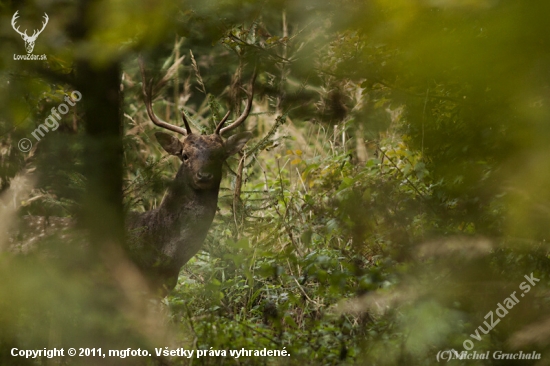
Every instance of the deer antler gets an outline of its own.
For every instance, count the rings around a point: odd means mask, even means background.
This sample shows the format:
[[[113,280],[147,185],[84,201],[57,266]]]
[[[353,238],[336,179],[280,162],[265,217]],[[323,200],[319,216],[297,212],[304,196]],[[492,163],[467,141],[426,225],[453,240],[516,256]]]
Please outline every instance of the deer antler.
[[[182,111],[182,117],[186,128],[184,129],[180,127],[163,121],[158,118],[154,113],[152,105],[152,85],[149,86],[149,92],[147,92],[147,84],[145,76],[144,63],[142,58],[140,55],[139,60],[139,64],[141,72],[142,80],[142,92],[148,115],[151,120],[154,124],[158,126],[183,135],[191,134],[192,132],[186,119]]]
[[[216,129],[216,133],[220,135],[237,127],[245,121],[249,114],[252,106],[254,90],[254,83],[257,75],[257,71],[255,67],[249,86],[247,94],[247,98],[248,98],[246,106],[243,112],[233,123],[228,126],[221,128],[221,127],[227,118],[228,114],[222,120]]]
[[[229,116],[231,111],[229,110],[219,123],[216,128],[214,133],[220,135],[220,131],[225,123]]]
[[[26,30],[23,32],[19,31],[19,27],[18,25],[16,29],[16,21],[19,16],[18,13],[18,9],[14,15],[13,15],[11,23],[13,29],[19,34],[26,39],[28,39],[32,40],[37,38],[39,34],[43,33],[42,32],[45,28],[48,23],[49,19],[48,15],[45,12],[43,18],[46,20],[41,24],[43,24],[42,29],[38,31],[34,30],[33,34],[30,36],[27,35]]]
[[[25,29],[25,31],[23,34],[20,30],[19,32],[19,27],[18,25],[16,29],[16,21],[19,16],[18,13],[18,9],[15,14],[13,16],[11,22],[12,28],[19,34],[24,37],[28,37]]]
[[[29,38],[35,39],[37,38],[39,34],[43,31],[48,23],[49,19],[48,15],[45,12],[44,16],[45,22],[43,22],[43,26],[41,30],[39,31],[34,31],[32,36]]]
[[[192,131],[188,122],[185,115],[184,111],[182,109],[182,118],[187,131],[187,134],[192,134]]]

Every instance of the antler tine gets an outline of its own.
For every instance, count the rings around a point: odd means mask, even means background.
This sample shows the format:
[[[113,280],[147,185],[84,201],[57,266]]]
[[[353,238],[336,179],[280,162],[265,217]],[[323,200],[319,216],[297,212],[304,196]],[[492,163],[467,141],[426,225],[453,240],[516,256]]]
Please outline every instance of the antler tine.
[[[256,68],[254,68],[253,75],[249,84],[248,97],[247,103],[245,109],[241,115],[230,125],[223,128],[218,132],[221,136],[223,133],[233,129],[237,127],[245,121],[249,114],[252,106],[254,90],[254,84],[257,74]]]
[[[37,33],[39,34],[43,31],[48,23],[49,19],[48,15],[45,12],[43,17],[45,21],[43,22],[43,26],[41,30]]]
[[[182,109],[182,118],[185,125],[186,131],[187,129],[187,135],[192,134],[192,131],[189,124],[187,119],[186,118],[184,111]]]
[[[152,122],[159,127],[164,128],[169,130],[183,135],[187,135],[191,131],[187,122],[184,116],[184,122],[186,126],[186,129],[168,123],[161,120],[155,115],[152,106],[151,86],[149,96],[147,92],[145,73],[143,60],[141,56],[139,58],[139,64],[141,72],[142,80],[142,92],[148,115]]]
[[[220,135],[220,131],[225,123],[229,116],[231,111],[229,109],[228,111],[224,117],[222,119],[217,126],[215,130],[215,134]]]
[[[48,23],[49,19],[49,18],[46,13],[45,13],[43,17],[45,20],[46,21],[42,22],[42,29],[40,30],[35,30],[33,31],[33,35],[28,38],[32,38],[36,39],[43,31]]]
[[[19,19],[18,11],[18,9],[13,16],[11,21],[12,27],[16,32],[22,36],[25,35],[26,37],[26,29],[24,33],[20,31],[19,32],[19,27],[18,25],[16,29],[16,21],[18,17]]]

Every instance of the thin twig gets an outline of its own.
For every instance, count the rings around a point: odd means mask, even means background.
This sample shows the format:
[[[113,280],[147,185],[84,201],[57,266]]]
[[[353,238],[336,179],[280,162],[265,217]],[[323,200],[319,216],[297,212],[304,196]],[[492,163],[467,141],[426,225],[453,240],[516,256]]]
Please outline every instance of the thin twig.
[[[303,288],[296,279],[294,276],[293,279],[298,286],[298,287],[304,295],[309,301],[313,303],[318,307],[322,307],[322,305],[315,301],[310,298],[307,294]]]
[[[238,165],[236,177],[235,182],[235,186],[233,198],[233,213],[235,225],[237,232],[237,238],[239,233],[239,225],[237,221],[237,205],[240,201],[240,197],[242,184],[242,179],[244,164],[246,157],[246,153],[243,153]]]
[[[273,343],[277,345],[278,345],[282,344],[278,341],[269,336],[262,332],[252,327],[245,323],[241,322],[238,323],[243,326],[259,334]]]
[[[424,129],[426,112],[426,108],[428,100],[429,92],[429,87],[426,91],[426,96],[423,109],[422,122],[422,134],[421,149],[421,153],[424,158],[424,135],[425,137]]]
[[[409,180],[409,179],[402,171],[383,150],[378,147],[377,146],[377,150],[381,153],[382,153],[383,157],[387,158],[390,163],[391,163],[404,178],[408,183],[415,191],[424,201],[433,212],[437,214],[436,210],[433,208],[425,196],[420,191],[416,186],[416,185]]]

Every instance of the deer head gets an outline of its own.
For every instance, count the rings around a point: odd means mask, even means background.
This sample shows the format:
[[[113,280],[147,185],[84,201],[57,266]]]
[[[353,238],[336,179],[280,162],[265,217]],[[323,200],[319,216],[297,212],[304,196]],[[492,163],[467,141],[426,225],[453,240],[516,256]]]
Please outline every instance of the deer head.
[[[156,116],[152,107],[152,85],[147,89],[143,64],[140,58],[140,65],[143,82],[143,87],[142,91],[148,116],[155,125],[184,136],[183,140],[162,132],[156,132],[155,137],[165,151],[180,158],[182,164],[176,176],[176,183],[188,185],[196,190],[204,190],[213,189],[218,190],[221,179],[223,163],[228,157],[239,152],[252,136],[250,132],[238,133],[224,140],[222,134],[236,128],[246,120],[251,110],[256,72],[252,76],[247,93],[247,104],[242,114],[229,126],[223,127],[229,116],[229,110],[217,125],[214,133],[209,135],[202,135],[193,133],[183,111],[182,116],[185,128],[179,127],[163,121]]]
[[[35,30],[31,36],[26,35],[27,29],[23,32],[19,31],[19,25],[16,29],[16,20],[19,16],[18,15],[18,10],[12,17],[11,23],[12,27],[17,33],[21,35],[25,43],[25,46],[27,53],[32,53],[35,45],[35,42],[37,38],[45,28],[48,23],[49,18],[45,12],[44,16],[44,20],[42,27],[39,31]]]

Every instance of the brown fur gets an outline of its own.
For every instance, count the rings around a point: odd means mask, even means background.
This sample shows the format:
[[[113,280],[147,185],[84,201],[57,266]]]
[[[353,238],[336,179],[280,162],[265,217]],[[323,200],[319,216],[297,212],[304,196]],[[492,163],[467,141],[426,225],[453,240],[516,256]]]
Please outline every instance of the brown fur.
[[[231,155],[241,150],[251,136],[249,132],[233,135],[225,141],[217,134],[203,136],[190,133],[182,142],[169,135],[158,132],[155,137],[168,153],[178,156],[183,161],[164,200],[158,208],[144,213],[130,213],[127,219],[128,239],[128,250],[130,255],[154,288],[162,288],[166,291],[173,289],[176,284],[180,268],[199,251],[215,215],[223,163]]]

